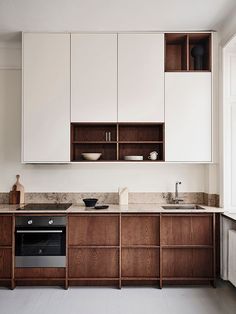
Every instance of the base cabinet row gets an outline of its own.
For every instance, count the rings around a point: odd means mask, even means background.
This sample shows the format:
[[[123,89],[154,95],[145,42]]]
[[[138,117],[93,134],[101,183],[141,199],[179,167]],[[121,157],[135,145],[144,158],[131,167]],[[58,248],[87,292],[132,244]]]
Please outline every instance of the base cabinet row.
[[[14,268],[14,234],[13,230],[14,216],[0,216],[0,230],[6,230],[0,233],[0,285],[7,285],[13,287],[17,285],[62,285],[66,288],[70,285],[115,285],[120,288],[124,285],[133,285],[154,284],[161,287],[166,283],[214,283],[217,275],[219,255],[219,216],[215,214],[134,214],[68,214],[67,251],[67,268]]]

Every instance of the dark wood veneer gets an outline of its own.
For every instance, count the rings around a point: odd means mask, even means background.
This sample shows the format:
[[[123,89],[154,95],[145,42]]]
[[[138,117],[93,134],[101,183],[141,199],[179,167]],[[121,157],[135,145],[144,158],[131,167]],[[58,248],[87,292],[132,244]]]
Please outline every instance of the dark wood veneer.
[[[211,71],[211,37],[212,37],[211,33],[165,33],[165,72],[199,71],[194,68],[194,60],[191,54],[191,49],[197,44],[201,44],[204,48],[205,52],[203,60],[203,67],[201,71]]]
[[[159,284],[161,288],[163,284],[210,283],[215,284],[215,278],[219,271],[219,214],[176,214],[129,213],[119,214],[90,214],[68,214],[67,244],[67,264],[65,268],[14,268],[14,215],[0,215],[0,227],[4,227],[4,232],[2,232],[0,250],[0,285],[10,285],[13,289],[15,285],[44,285],[48,284],[68,286],[69,285],[115,285],[120,288],[124,285]],[[4,235],[5,231],[9,236],[12,242]]]
[[[93,123],[71,123],[71,161],[84,161],[81,154],[84,152],[99,152],[103,154],[98,161],[123,161],[125,155],[143,155],[145,161],[150,161],[148,157],[151,151],[156,151],[159,153],[157,161],[164,161],[164,123],[120,123],[116,124],[100,123],[95,124]],[[111,141],[106,141],[106,132],[111,132]]]

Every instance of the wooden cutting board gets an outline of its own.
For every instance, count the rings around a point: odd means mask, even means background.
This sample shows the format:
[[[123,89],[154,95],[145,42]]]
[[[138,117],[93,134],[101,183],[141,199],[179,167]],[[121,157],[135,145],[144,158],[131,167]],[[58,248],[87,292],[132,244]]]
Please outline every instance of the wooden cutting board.
[[[19,202],[20,204],[24,204],[25,200],[25,195],[24,186],[20,183],[19,178],[20,180],[20,175],[16,175],[17,181],[16,179],[16,183],[13,186],[12,191],[20,192],[20,198]]]

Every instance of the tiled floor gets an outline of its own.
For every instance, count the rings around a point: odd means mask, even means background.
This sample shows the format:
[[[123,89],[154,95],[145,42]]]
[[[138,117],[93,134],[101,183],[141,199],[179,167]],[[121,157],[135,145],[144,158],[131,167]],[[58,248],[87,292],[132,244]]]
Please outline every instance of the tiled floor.
[[[71,288],[67,291],[59,288],[44,288],[46,287],[32,288],[18,287],[13,291],[5,289],[0,289],[0,314],[100,314],[179,314],[236,314],[236,288],[227,283],[219,282],[217,288],[207,287],[169,287],[161,290],[156,288],[123,288],[121,290],[110,288]]]

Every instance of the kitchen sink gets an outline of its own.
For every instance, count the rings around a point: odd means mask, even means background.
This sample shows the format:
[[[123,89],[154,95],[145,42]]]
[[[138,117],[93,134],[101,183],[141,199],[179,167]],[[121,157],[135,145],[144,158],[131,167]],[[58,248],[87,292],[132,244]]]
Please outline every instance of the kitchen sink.
[[[161,207],[164,209],[167,210],[202,210],[206,209],[198,205],[166,205]]]

